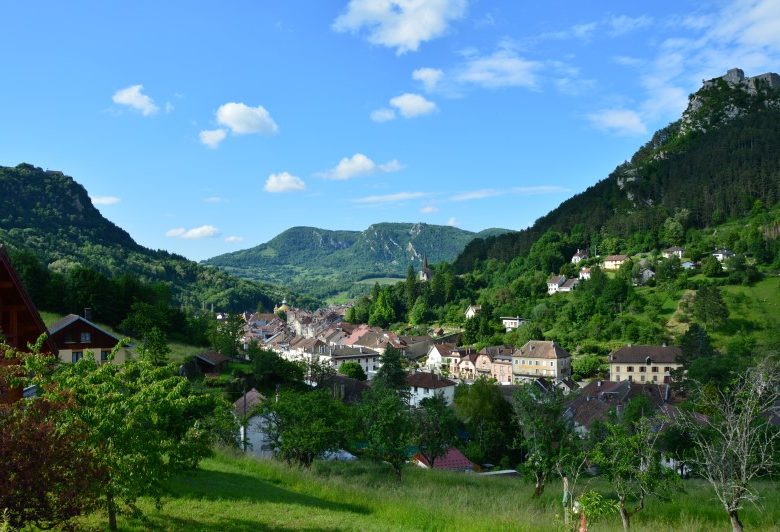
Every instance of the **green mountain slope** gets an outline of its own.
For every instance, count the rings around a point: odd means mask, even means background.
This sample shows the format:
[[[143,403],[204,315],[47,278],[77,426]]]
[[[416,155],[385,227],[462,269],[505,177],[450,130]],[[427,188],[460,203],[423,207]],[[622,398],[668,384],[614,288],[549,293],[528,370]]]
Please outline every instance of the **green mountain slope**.
[[[60,172],[43,170],[28,164],[21,164],[15,167],[0,167],[0,242],[12,248],[33,251],[51,270],[64,271],[78,265],[90,268],[110,276],[132,273],[144,280],[163,282],[170,286],[178,302],[196,307],[206,304],[222,309],[242,310],[262,306],[269,309],[284,297],[291,298],[291,294],[279,287],[264,285],[235,278],[215,268],[205,267],[178,255],[146,248],[136,243],[129,234],[102,216],[93,205],[84,187]]]
[[[209,259],[204,262],[245,278],[288,284],[302,291],[323,295],[343,290],[358,280],[375,277],[397,277],[405,275],[409,264],[418,269],[426,257],[430,263],[453,260],[472,239],[508,232],[501,229],[489,229],[477,234],[453,227],[423,224],[395,223],[377,223],[362,231],[333,231],[309,227],[294,227],[285,231],[266,243],[249,249],[226,254]]]
[[[680,209],[686,209],[689,227],[704,228],[749,213],[757,200],[768,207],[780,200],[780,90],[765,84],[750,86],[730,84],[718,77],[689,98],[690,103],[682,118],[659,131],[626,162],[620,165],[605,179],[566,201],[523,231],[473,241],[455,261],[455,271],[462,272],[472,269],[476,261],[490,258],[508,260],[528,252],[535,241],[548,230],[580,232],[582,247],[598,248],[606,236],[629,240],[633,235],[661,225],[666,218]]]

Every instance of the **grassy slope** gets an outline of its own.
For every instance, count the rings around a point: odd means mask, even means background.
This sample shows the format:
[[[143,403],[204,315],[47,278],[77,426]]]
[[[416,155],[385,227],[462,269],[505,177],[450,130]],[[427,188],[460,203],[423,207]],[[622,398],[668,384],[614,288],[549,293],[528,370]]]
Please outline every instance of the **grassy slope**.
[[[368,463],[337,464],[316,463],[312,471],[294,470],[273,461],[256,461],[220,454],[203,462],[201,471],[182,476],[171,483],[170,492],[158,511],[150,500],[142,500],[140,506],[146,514],[147,522],[120,516],[120,528],[124,530],[212,530],[221,532],[249,530],[556,530],[556,516],[560,507],[558,482],[551,483],[542,499],[531,500],[532,487],[517,478],[488,478],[456,473],[434,472],[408,467],[402,484],[395,483],[388,469]],[[728,520],[707,488],[697,481],[687,481],[685,493],[668,502],[649,500],[647,508],[632,520],[632,530],[728,530]],[[768,503],[762,515],[753,508],[745,510],[743,520],[747,529],[780,531],[780,507]],[[99,527],[105,524],[105,514],[98,512],[82,520],[81,527]],[[761,486],[766,501],[777,500],[780,494],[777,483]],[[620,530],[619,518],[594,525],[593,530]],[[609,491],[600,480],[593,484],[599,489]]]
[[[187,358],[205,350],[205,348],[173,341],[169,341],[168,344],[171,350],[169,357],[170,362],[182,362]],[[47,327],[64,316],[61,314],[44,311],[39,311],[41,317]],[[97,324],[102,328],[120,338],[126,336],[117,332],[111,327],[103,324]],[[138,345],[138,340],[134,338],[130,338],[131,345]],[[130,351],[134,352],[131,346]]]

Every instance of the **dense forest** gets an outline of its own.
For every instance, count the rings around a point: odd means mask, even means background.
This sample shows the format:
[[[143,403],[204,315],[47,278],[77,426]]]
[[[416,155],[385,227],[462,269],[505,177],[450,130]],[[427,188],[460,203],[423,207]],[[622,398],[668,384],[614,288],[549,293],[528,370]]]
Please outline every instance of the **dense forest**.
[[[462,273],[473,268],[476,261],[492,258],[507,261],[529,252],[533,244],[549,230],[580,234],[576,247],[589,247],[592,253],[610,253],[599,245],[603,234],[651,247],[654,241],[638,242],[680,208],[689,212],[686,221],[689,227],[701,229],[749,213],[757,200],[768,207],[780,200],[780,92],[766,88],[754,95],[721,82],[693,94],[690,100],[695,101],[680,120],[659,131],[627,162],[620,165],[605,179],[569,199],[523,231],[472,241],[454,262],[455,272]]]
[[[103,217],[92,204],[86,190],[70,177],[55,171],[46,171],[28,164],[21,164],[15,167],[0,167],[0,243],[15,251],[30,251],[52,272],[67,275],[72,269],[83,268],[111,279],[130,274],[147,283],[161,283],[169,289],[176,304],[197,308],[207,305],[222,310],[270,309],[284,297],[301,306],[317,306],[316,300],[299,296],[280,287],[238,279],[216,268],[203,266],[178,255],[161,250],[151,250],[137,244],[129,234]]]

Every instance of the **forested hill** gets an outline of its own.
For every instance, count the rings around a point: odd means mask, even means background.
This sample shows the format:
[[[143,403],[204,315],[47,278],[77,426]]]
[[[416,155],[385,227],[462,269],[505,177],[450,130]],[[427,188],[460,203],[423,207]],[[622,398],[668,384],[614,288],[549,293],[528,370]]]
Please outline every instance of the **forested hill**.
[[[204,304],[224,310],[243,310],[259,306],[270,308],[284,297],[295,301],[295,295],[279,287],[240,280],[215,268],[205,267],[178,255],[146,248],[136,243],[129,234],[102,216],[92,203],[86,190],[72,178],[56,171],[45,171],[32,165],[23,163],[15,167],[0,167],[0,244],[5,244],[12,251],[26,251],[34,253],[38,260],[51,271],[66,272],[82,267],[99,272],[109,277],[132,273],[144,281],[164,283],[170,287],[178,303],[199,307]]]
[[[422,223],[376,223],[362,231],[337,231],[308,227],[293,227],[283,232],[268,242],[252,248],[222,255],[206,260],[206,264],[217,266],[242,277],[292,285],[303,290],[316,291],[317,295],[326,295],[346,289],[354,282],[373,277],[399,277],[405,274],[409,265],[418,270],[426,257],[430,263],[453,260],[471,240],[509,232],[502,229],[489,229],[476,233],[448,226],[431,225]]]
[[[492,258],[507,261],[526,253],[545,232],[552,230],[578,235],[579,247],[589,247],[592,253],[610,252],[602,244],[607,238],[620,239],[627,243],[637,239],[650,239],[644,247],[652,247],[665,220],[684,209],[687,227],[704,228],[749,213],[758,200],[765,206],[772,206],[780,200],[780,90],[765,84],[730,84],[716,77],[690,98],[690,104],[681,119],[655,133],[650,141],[639,149],[629,161],[620,165],[605,179],[566,201],[524,231],[472,241],[454,262],[455,272],[472,270],[476,261]]]

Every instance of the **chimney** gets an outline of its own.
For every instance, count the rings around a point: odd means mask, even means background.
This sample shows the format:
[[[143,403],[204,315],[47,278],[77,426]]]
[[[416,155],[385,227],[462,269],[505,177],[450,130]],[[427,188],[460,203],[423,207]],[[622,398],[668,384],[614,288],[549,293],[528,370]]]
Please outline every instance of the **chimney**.
[[[84,319],[91,321],[92,319],[92,309],[90,308],[84,308]]]

